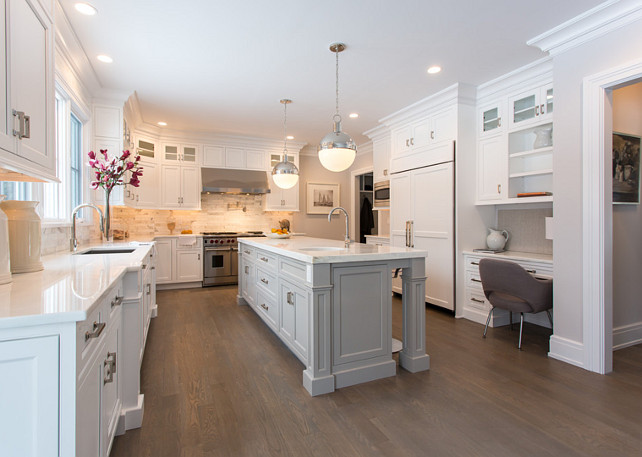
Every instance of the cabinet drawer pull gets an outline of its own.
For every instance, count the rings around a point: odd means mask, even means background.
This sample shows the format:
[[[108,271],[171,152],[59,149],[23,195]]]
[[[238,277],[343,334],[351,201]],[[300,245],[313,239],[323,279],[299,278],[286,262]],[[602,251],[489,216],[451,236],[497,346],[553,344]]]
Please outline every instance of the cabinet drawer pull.
[[[269,307],[268,306],[264,304],[260,304],[260,307],[267,311],[269,310]]]
[[[499,117],[498,120],[498,127],[501,127],[501,117]]]
[[[93,325],[93,331],[91,332],[87,331],[85,334],[85,341],[87,341],[90,339],[94,338],[98,338],[104,329],[106,325],[107,324],[103,323],[94,322]]]
[[[537,271],[533,269],[526,269],[526,270],[528,273],[535,274]]]
[[[147,264],[142,264],[142,268],[143,270],[147,268]]]
[[[294,298],[294,293],[289,291],[287,293],[287,297],[286,299],[287,303],[294,306],[295,305]]]
[[[500,194],[501,194],[501,184],[498,184],[497,187],[497,193]]]
[[[121,297],[117,296],[112,300],[111,304],[111,308],[114,308],[115,306],[119,306],[122,304],[123,300],[124,297],[120,296]]]
[[[435,138],[434,133],[435,133],[433,129],[430,133],[430,138],[433,139]]]
[[[247,250],[242,251],[246,254],[250,255],[251,253],[251,251]]]
[[[540,112],[539,114],[539,105],[536,105],[535,108],[535,116],[539,116]]]
[[[261,282],[267,285],[269,282],[267,279],[263,278],[261,278]]]
[[[473,297],[471,297],[471,301],[473,301],[479,303],[485,303],[485,301],[484,300],[480,300]]]
[[[152,265],[151,270],[155,270],[156,269],[154,265],[153,267]]]
[[[245,266],[244,268],[245,274],[249,274],[249,266]]]
[[[406,139],[406,147],[409,147],[409,139]]]
[[[414,138],[410,138],[410,145],[413,146],[414,146]]]
[[[146,283],[147,290],[146,295],[150,295],[151,293],[151,285],[149,282],[147,285]]]
[[[479,279],[475,278],[471,278],[471,281],[480,283],[483,282]]]
[[[542,104],[540,106],[540,111],[541,115],[544,115],[545,113],[545,109],[544,111],[545,106],[546,105]]]
[[[259,259],[267,263],[268,262],[268,258],[264,257],[262,257]]]
[[[478,266],[479,264],[479,262],[473,262],[475,261],[471,262],[471,265],[475,265]]]

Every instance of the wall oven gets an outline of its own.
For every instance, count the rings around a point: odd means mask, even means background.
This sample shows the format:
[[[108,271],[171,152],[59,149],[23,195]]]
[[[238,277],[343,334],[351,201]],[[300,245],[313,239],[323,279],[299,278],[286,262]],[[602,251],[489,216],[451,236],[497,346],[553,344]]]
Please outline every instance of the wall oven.
[[[390,180],[381,181],[374,184],[374,208],[388,208],[390,204]]]

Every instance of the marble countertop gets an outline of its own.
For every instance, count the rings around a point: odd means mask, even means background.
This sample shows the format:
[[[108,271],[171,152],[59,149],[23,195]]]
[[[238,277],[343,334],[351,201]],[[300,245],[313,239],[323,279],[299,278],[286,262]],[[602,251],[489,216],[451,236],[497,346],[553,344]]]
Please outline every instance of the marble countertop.
[[[338,263],[360,261],[369,261],[426,257],[429,253],[421,250],[403,247],[382,246],[353,243],[346,249],[343,241],[306,237],[301,236],[294,238],[283,239],[267,238],[239,238],[239,242],[261,249],[308,263]]]
[[[94,305],[101,299],[103,294],[128,271],[140,269],[144,258],[152,247],[154,243],[130,242],[115,242],[108,244],[98,244],[79,246],[77,255],[66,251],[42,257],[45,270],[30,273],[14,274],[11,283],[0,286],[0,329],[6,328],[85,320]],[[78,255],[89,248],[134,247],[134,252],[125,254],[110,254]]]
[[[510,259],[520,260],[525,261],[533,261],[544,262],[552,264],[553,262],[553,256],[550,254],[541,254],[524,252],[514,251],[506,251],[499,253],[491,253],[475,252],[471,250],[466,250],[462,252],[464,254],[481,256],[496,257]]]

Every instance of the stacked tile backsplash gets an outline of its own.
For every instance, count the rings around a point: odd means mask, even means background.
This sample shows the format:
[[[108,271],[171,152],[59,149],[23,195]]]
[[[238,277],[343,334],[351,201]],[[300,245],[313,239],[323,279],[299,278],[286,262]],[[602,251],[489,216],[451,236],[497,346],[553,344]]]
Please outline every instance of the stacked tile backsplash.
[[[546,208],[543,209],[498,210],[497,219],[498,223],[497,228],[501,230],[506,230],[510,233],[510,238],[505,248],[512,251],[526,252],[542,254],[552,254],[553,242],[545,238],[545,217],[550,217],[554,214],[552,208]]]
[[[41,255],[46,255],[69,250],[71,237],[71,227],[67,226],[50,226],[48,227],[43,227],[41,233]],[[93,225],[77,225],[76,232],[79,247],[91,241],[100,241],[100,233],[98,229],[98,221]]]
[[[292,212],[263,212],[263,195],[236,195],[202,194],[201,199],[201,211],[173,210],[154,210],[136,209],[125,207],[113,207],[112,228],[124,230],[129,233],[129,239],[134,239],[138,236],[147,238],[157,235],[166,235],[170,234],[167,224],[171,221],[175,222],[175,228],[172,234],[180,234],[182,230],[191,230],[195,234],[206,231],[232,231],[267,230],[273,227],[279,227],[278,221],[285,218],[292,221]]]

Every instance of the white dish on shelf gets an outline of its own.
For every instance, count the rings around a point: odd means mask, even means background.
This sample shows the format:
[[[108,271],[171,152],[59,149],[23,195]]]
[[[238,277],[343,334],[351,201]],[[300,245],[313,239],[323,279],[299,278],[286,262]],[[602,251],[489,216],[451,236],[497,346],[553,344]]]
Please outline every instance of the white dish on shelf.
[[[290,238],[291,234],[291,233],[284,234],[280,234],[269,232],[264,232],[264,235],[269,238],[282,239]]]

